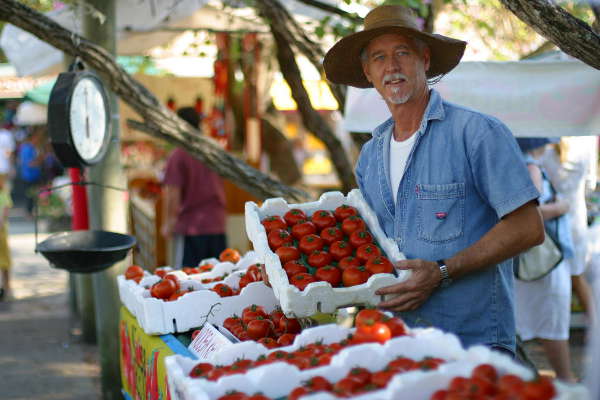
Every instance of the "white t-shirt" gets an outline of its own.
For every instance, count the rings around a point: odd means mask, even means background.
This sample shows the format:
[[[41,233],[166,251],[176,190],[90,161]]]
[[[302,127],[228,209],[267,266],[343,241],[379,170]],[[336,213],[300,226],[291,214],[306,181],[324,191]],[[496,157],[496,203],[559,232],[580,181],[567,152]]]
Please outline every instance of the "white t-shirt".
[[[391,135],[390,144],[390,180],[394,202],[395,204],[397,197],[397,193],[399,185],[405,170],[406,164],[416,138],[418,134],[413,133],[409,138],[401,142],[395,141],[393,134]]]
[[[11,132],[5,129],[0,129],[0,174],[8,174],[10,170],[11,166],[10,161],[10,154],[14,151],[15,145],[13,137]]]

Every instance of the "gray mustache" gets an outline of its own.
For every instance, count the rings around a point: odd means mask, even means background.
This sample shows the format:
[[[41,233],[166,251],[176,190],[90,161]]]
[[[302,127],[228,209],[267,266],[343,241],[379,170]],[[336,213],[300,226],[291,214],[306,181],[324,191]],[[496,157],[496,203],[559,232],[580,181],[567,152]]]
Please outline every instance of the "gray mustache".
[[[408,80],[408,79],[404,74],[398,73],[390,73],[392,74],[387,74],[382,78],[382,82],[384,85],[390,82],[391,81],[401,79]]]

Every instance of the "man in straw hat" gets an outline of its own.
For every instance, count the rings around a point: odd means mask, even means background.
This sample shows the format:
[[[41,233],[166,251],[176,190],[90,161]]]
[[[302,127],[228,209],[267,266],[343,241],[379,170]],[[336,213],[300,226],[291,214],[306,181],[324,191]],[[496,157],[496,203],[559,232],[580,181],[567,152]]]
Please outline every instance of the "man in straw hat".
[[[482,344],[515,354],[512,257],[544,240],[544,230],[536,199],[540,195],[531,181],[515,139],[506,126],[495,118],[444,101],[436,91],[428,87],[428,81],[435,81],[455,67],[462,57],[466,43],[449,37],[422,32],[409,9],[394,5],[384,5],[374,9],[365,17],[364,30],[343,38],[332,47],[323,60],[326,74],[330,81],[362,88],[375,87],[388,106],[392,117],[372,131],[372,139],[363,146],[356,168],[357,180],[363,195],[373,210],[387,235],[395,240],[407,259],[397,264],[397,268],[412,271],[410,278],[404,282],[377,290],[378,295],[390,295],[378,306],[398,312],[409,325],[435,326],[458,335],[464,345]]]

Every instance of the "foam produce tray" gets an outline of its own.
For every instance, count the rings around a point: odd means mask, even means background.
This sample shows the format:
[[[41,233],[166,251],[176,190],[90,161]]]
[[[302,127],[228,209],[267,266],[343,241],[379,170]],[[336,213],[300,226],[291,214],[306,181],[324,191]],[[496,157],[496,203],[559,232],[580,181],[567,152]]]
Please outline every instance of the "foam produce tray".
[[[214,382],[199,378],[188,378],[189,371],[200,361],[177,355],[165,358],[171,398],[182,400],[215,400],[229,391],[236,390],[251,394],[259,391],[274,399],[281,399],[307,379],[320,375],[333,382],[343,378],[352,367],[361,366],[373,372],[383,369],[388,362],[400,356],[419,360],[428,356],[444,358],[447,362],[431,372],[418,370],[396,375],[384,389],[353,397],[358,400],[390,400],[406,398],[413,400],[428,400],[435,391],[446,387],[455,376],[468,376],[477,365],[487,363],[494,365],[500,374],[515,374],[526,380],[533,379],[533,373],[507,356],[482,346],[474,346],[465,350],[455,335],[444,333],[437,329],[413,329],[411,335],[391,339],[383,345],[372,343],[348,347],[332,358],[331,365],[302,371],[294,366],[284,363],[273,363],[253,369],[244,374],[225,376]],[[291,346],[270,350],[255,342],[243,342],[231,345],[204,362],[216,364],[230,364],[241,358],[255,359],[262,355],[278,350],[292,351],[306,344],[321,341],[331,343],[345,338],[352,330],[334,325],[326,325],[304,330]],[[587,392],[581,385],[565,385],[555,381],[558,393],[554,400],[588,399]],[[339,398],[321,391],[301,398],[313,400],[333,400]]]
[[[306,317],[319,312],[330,313],[341,307],[356,305],[376,305],[382,300],[382,296],[375,295],[375,291],[380,288],[398,283],[407,279],[410,272],[403,270],[396,270],[398,277],[391,274],[380,274],[372,275],[366,283],[350,287],[332,288],[327,282],[317,282],[309,284],[305,290],[301,291],[290,283],[278,257],[269,247],[266,232],[261,222],[266,216],[277,215],[282,216],[292,208],[302,209],[307,215],[312,215],[315,211],[323,209],[332,211],[342,204],[350,205],[356,208],[385,254],[392,262],[401,260],[405,258],[393,240],[386,237],[378,222],[377,217],[364,200],[361,193],[358,189],[354,189],[345,196],[340,192],[329,192],[322,194],[318,201],[298,204],[288,204],[283,198],[274,198],[266,200],[260,208],[255,202],[246,202],[245,207],[245,219],[247,234],[257,254],[265,265],[266,271],[275,294],[280,302],[282,310],[287,316],[298,317]]]
[[[178,395],[180,399],[216,399],[231,390],[238,390],[250,393],[261,391],[266,395],[275,399],[286,395],[303,381],[319,375],[333,381],[341,379],[355,366],[365,367],[372,371],[383,369],[388,362],[399,356],[403,356],[418,359],[428,356],[441,357],[448,360],[457,360],[465,357],[466,353],[462,348],[456,336],[432,329],[416,329],[412,335],[394,338],[382,345],[375,343],[364,344],[347,347],[331,359],[331,365],[301,371],[296,367],[282,362],[270,364],[253,369],[244,374],[225,376],[216,381],[187,377],[195,364],[201,361],[209,362],[215,365],[228,365],[241,358],[256,359],[260,356],[278,350],[291,352],[309,343],[322,342],[328,344],[345,339],[354,330],[331,324],[305,329],[299,334],[292,345],[270,350],[258,343],[251,341],[237,343],[227,347],[206,360],[195,360],[178,355],[167,357],[165,361],[172,395]]]
[[[272,308],[277,302],[272,290],[262,282],[252,282],[242,289],[239,295],[228,297],[221,297],[213,291],[207,289],[216,283],[209,285],[203,285],[192,279],[179,281],[183,288],[188,287],[193,287],[195,291],[188,293],[174,301],[165,301],[151,297],[148,289],[138,288],[121,298],[125,305],[125,300],[129,303],[128,308],[136,318],[144,332],[151,335],[160,335],[177,332],[184,332],[201,326],[205,323],[222,323],[222,315],[238,309],[242,305],[255,304]],[[239,274],[235,273],[222,281],[236,288],[239,281]],[[144,283],[152,284],[160,278],[152,276]]]

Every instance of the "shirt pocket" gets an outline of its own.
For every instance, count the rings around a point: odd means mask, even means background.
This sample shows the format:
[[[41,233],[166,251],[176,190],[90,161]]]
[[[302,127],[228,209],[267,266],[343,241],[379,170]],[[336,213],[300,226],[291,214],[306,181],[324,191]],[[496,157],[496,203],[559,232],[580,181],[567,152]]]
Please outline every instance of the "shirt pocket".
[[[462,236],[464,228],[465,183],[451,183],[449,184],[417,184],[417,230],[418,238],[428,242],[437,243],[450,241]]]

